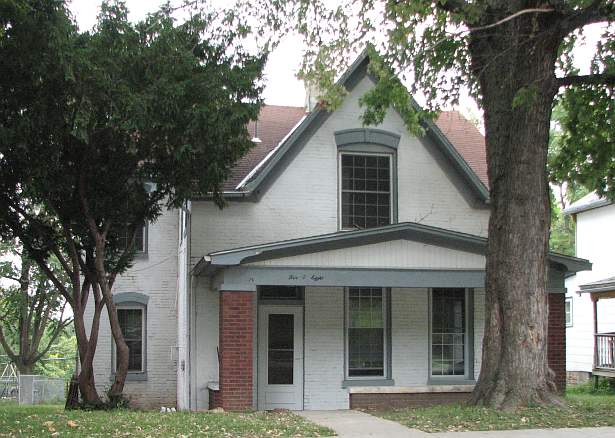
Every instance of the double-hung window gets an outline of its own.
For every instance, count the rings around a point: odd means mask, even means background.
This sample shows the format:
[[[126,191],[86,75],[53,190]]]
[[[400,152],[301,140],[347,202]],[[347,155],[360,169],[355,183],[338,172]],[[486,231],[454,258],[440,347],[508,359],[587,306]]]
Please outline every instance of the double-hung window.
[[[462,288],[436,288],[431,291],[431,373],[432,377],[456,376],[462,378],[467,375],[468,368],[467,353],[468,328],[467,319],[467,291]]]
[[[572,310],[573,302],[572,297],[567,297],[565,300],[565,323],[566,327],[572,327],[573,323],[573,308]]]
[[[147,226],[142,226],[144,227],[139,227],[136,231],[134,247],[135,252],[143,254],[147,252]],[[129,242],[131,237],[127,229],[125,229],[120,233],[119,238],[120,248],[127,248]]]
[[[347,324],[346,338],[347,342],[347,378],[385,378],[386,356],[386,290],[382,288],[347,288],[347,314],[346,318]]]
[[[392,156],[388,154],[372,154],[342,153],[340,161],[341,171],[341,229],[359,229],[382,226],[392,223]]]
[[[144,345],[145,317],[144,308],[138,307],[122,307],[117,310],[120,327],[129,350],[128,367],[128,372],[141,372],[145,371],[144,366]]]

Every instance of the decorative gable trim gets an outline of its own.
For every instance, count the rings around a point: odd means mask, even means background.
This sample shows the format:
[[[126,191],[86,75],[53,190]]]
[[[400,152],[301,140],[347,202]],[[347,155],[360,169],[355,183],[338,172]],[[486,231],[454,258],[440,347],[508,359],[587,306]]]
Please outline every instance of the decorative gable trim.
[[[397,150],[401,137],[397,134],[383,130],[366,128],[358,128],[356,129],[349,129],[338,131],[334,133],[336,143],[338,148],[359,144],[374,144],[394,149]]]
[[[260,260],[267,260],[290,256],[358,246],[400,239],[405,239],[437,246],[478,254],[485,254],[487,245],[487,238],[411,222],[407,222],[381,227],[354,231],[340,232],[245,247],[214,252],[203,258],[194,268],[194,274],[199,275],[204,272],[213,272],[220,268],[239,265]],[[554,253],[549,253],[550,264],[559,271],[574,272],[591,269],[591,263],[587,260]]]

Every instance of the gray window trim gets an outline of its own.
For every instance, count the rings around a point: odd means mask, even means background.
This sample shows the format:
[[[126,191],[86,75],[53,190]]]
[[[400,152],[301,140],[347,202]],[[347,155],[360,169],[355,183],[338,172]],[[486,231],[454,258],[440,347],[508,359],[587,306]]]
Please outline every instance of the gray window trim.
[[[349,352],[348,326],[349,320],[349,287],[344,287],[344,316],[343,320],[344,344],[344,379],[342,383],[342,387],[351,386],[386,386],[393,385],[392,374],[392,366],[391,355],[392,351],[391,328],[391,288],[382,287],[384,308],[383,310],[384,322],[384,376],[349,376],[348,370],[349,364],[349,360],[348,356]],[[356,383],[348,383],[350,382],[358,382]]]
[[[277,299],[263,298],[261,292],[262,291],[261,286],[257,286],[257,290],[258,302],[259,305],[286,305],[303,306],[305,301],[305,287],[297,286],[287,286],[290,287],[294,287],[298,288],[299,294],[299,299]]]
[[[572,327],[573,325],[573,297],[566,297],[565,300],[564,317],[565,315],[565,326],[568,327]],[[567,314],[566,309],[566,304],[568,304],[569,302],[570,308],[570,313],[569,311],[570,317],[570,321],[567,320],[566,315]]]
[[[366,145],[378,145],[388,148],[397,149],[401,138],[398,134],[380,129],[368,128],[356,128],[352,129],[349,129],[337,131],[334,134],[337,146],[339,148],[344,146],[361,144]]]
[[[147,303],[150,298],[143,294],[132,292],[127,292],[118,294],[114,296],[114,302],[117,306],[117,309],[138,309],[142,311],[142,369],[139,371],[127,371],[126,381],[144,381],[148,380],[147,369]],[[116,372],[116,350],[115,343],[112,336],[111,341],[111,380],[114,379]],[[136,300],[129,300],[130,297],[138,299]],[[115,300],[119,295],[119,301]]]
[[[433,288],[429,288],[429,294],[428,325],[428,384],[435,384],[472,383],[474,380],[474,316],[474,288],[465,288],[465,300],[466,324],[464,338],[465,345],[464,358],[464,376],[454,375],[450,376],[432,375],[432,320],[433,316],[432,305],[432,296]]]
[[[149,231],[149,225],[147,222],[143,227],[143,248],[141,249],[136,249],[135,251],[134,258],[137,259],[146,259],[148,256],[148,251],[149,247],[148,243]]]
[[[113,295],[113,301],[116,305],[126,303],[137,303],[142,305],[147,306],[149,300],[149,296],[145,294],[137,292],[120,292],[122,293],[117,293]]]
[[[380,386],[395,386],[395,380],[389,378],[373,379],[360,379],[352,378],[343,380],[342,384],[342,388],[355,387]]]
[[[352,145],[352,147],[339,149],[337,158],[338,186],[337,190],[338,204],[338,230],[343,231],[357,231],[353,228],[342,228],[342,171],[341,167],[342,163],[341,157],[345,155],[386,156],[390,158],[390,202],[391,206],[390,213],[390,218],[391,224],[398,224],[398,170],[396,150],[390,149],[382,151],[372,145]]]

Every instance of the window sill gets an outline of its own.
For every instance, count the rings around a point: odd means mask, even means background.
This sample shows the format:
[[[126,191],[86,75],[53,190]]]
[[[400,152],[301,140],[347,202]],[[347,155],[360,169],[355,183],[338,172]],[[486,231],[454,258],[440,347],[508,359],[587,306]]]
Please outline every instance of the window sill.
[[[128,372],[126,376],[126,382],[147,381],[148,377],[147,372]],[[115,373],[111,373],[111,379],[109,380],[113,381],[115,377]]]
[[[394,386],[395,384],[394,379],[347,379],[342,381],[342,388],[353,387],[379,386]]]
[[[471,393],[474,388],[474,384],[451,384],[446,385],[445,384],[433,385],[429,385],[405,387],[397,386],[388,387],[382,386],[376,386],[372,387],[366,386],[352,387],[348,389],[351,394],[411,394],[434,393]]]
[[[473,379],[457,378],[445,378],[432,377],[427,381],[427,385],[436,385],[434,386],[441,385],[445,386],[452,385],[475,385],[477,381]]]

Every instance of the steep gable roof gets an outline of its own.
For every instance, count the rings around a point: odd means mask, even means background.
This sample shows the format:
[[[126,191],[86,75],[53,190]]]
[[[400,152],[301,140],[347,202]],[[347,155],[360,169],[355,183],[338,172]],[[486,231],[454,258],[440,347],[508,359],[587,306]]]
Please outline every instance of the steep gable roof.
[[[476,126],[457,111],[447,111],[440,113],[435,123],[442,132],[449,140],[485,186],[488,186],[486,148],[485,139]]]
[[[256,168],[267,156],[295,127],[306,115],[305,108],[301,107],[284,106],[264,105],[261,109],[257,122],[251,122],[248,126],[248,131],[252,137],[257,138],[261,141],[255,143],[248,153],[238,160],[232,170],[231,175],[225,182],[223,187],[224,191],[230,191],[235,190],[238,184]]]
[[[261,185],[287,152],[296,146],[301,147],[311,135],[331,113],[320,106],[310,113],[305,113],[302,107],[290,107],[264,106],[256,126],[250,125],[250,133],[261,139],[249,153],[240,160],[232,171],[232,175],[224,184],[225,196],[236,194],[242,196],[258,193]],[[488,201],[488,187],[485,145],[484,138],[475,126],[456,111],[442,113],[435,122],[427,120],[422,123],[427,137],[431,139],[460,174],[481,201]],[[350,91],[367,74],[368,57],[363,53],[338,81]]]

